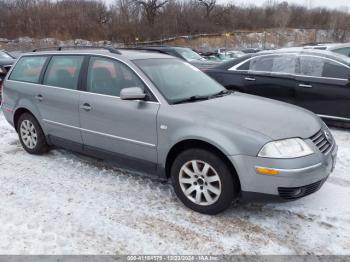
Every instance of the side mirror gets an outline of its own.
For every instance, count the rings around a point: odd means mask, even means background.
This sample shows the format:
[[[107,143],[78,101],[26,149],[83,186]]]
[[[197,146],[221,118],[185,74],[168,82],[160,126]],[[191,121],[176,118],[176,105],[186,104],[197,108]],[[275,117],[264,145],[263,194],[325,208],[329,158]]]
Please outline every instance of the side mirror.
[[[146,95],[143,90],[139,87],[131,87],[127,88],[123,88],[120,93],[120,98],[123,100],[144,100],[146,97]]]

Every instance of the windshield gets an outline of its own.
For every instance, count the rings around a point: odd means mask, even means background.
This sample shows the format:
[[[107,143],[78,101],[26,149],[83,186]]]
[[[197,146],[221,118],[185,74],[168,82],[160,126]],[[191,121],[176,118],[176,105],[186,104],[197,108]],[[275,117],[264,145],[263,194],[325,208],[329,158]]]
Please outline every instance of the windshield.
[[[0,59],[13,59],[10,55],[5,52],[0,51]]]
[[[203,56],[202,58],[199,54],[188,48],[177,48],[176,50],[182,57],[188,61],[199,60],[203,60]]]
[[[196,96],[197,97],[206,97],[211,96],[223,91],[226,91],[226,89],[197,68],[187,63],[174,59],[149,59],[145,60],[134,60],[134,63],[139,66],[157,87],[162,94],[171,104],[186,99]]]

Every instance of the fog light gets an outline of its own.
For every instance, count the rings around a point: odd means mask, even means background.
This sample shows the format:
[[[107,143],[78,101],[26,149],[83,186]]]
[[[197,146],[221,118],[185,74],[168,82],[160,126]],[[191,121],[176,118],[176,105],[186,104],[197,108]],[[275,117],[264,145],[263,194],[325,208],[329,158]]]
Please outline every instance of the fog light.
[[[302,188],[297,188],[299,189],[294,189],[292,193],[291,191],[291,195],[294,197],[296,197],[302,193]]]
[[[270,175],[274,176],[279,174],[279,171],[274,169],[267,168],[261,167],[256,167],[255,169],[257,173],[265,175]]]

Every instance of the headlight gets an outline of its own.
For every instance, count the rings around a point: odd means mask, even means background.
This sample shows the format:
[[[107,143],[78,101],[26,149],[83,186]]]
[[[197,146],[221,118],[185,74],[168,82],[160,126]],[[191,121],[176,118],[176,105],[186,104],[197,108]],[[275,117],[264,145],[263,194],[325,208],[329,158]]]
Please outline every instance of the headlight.
[[[0,68],[0,74],[6,73],[5,72],[4,70],[1,66]]]
[[[288,139],[276,141],[271,142],[266,144],[260,151],[258,155],[259,157],[272,158],[294,158],[306,156],[314,153],[314,152],[302,139],[298,138],[291,138],[293,139]]]

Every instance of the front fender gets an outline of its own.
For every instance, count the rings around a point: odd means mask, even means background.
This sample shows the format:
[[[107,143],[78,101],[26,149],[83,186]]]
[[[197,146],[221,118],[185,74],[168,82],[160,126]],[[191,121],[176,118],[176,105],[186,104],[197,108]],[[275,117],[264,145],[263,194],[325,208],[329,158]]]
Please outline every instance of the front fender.
[[[171,149],[178,143],[188,140],[197,140],[205,142],[217,148],[225,155],[229,156],[238,155],[243,155],[256,156],[263,145],[270,139],[252,131],[239,128],[231,130],[225,129],[224,127],[211,124],[200,125],[197,123],[188,123],[180,125],[167,125],[167,129],[160,129],[158,136],[158,161],[161,166],[165,167],[167,157]]]

